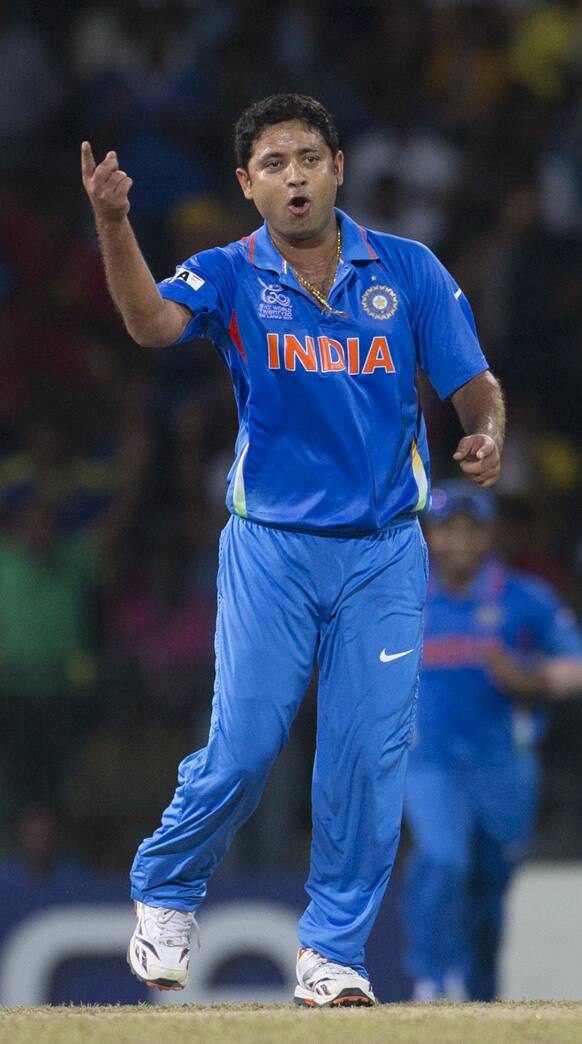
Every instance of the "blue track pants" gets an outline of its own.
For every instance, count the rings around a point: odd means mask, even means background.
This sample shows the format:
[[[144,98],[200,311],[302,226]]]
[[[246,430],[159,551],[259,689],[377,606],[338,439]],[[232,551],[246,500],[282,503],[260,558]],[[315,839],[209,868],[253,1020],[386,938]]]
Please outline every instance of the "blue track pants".
[[[466,767],[432,763],[413,753],[410,761],[406,787],[406,819],[414,842],[407,866],[407,967],[415,979],[431,979],[442,991],[447,975],[453,975],[464,982],[468,1000],[494,1000],[497,993],[496,962],[503,925],[503,901],[512,873],[525,854],[534,827],[540,769],[535,754],[517,752],[502,764]]]
[[[232,517],[222,534],[219,555],[215,688],[208,746],[186,758],[180,765],[178,787],[157,831],[139,847],[132,870],[132,897],[150,905],[195,910],[206,895],[207,883],[238,829],[256,809],[272,764],[281,750],[317,662],[319,666],[317,745],[312,784],[313,831],[311,865],[306,888],[311,900],[299,924],[300,944],[365,972],[364,948],[389,879],[399,839],[407,753],[416,699],[422,635],[422,613],[426,591],[426,548],[417,520],[404,520],[382,533],[356,538],[333,538],[270,528]]]

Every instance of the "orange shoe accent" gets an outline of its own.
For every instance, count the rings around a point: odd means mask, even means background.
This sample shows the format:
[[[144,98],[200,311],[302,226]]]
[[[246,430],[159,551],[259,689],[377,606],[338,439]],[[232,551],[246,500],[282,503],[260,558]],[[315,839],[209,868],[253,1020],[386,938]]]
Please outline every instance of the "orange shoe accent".
[[[180,986],[171,986],[161,985],[153,981],[146,981],[146,985],[151,988],[166,991],[178,991],[183,988]]]
[[[331,1006],[340,1006],[346,1004],[357,1003],[360,1005],[371,1005],[371,1001],[366,997],[361,994],[351,996],[344,996],[336,999],[331,1002]]]

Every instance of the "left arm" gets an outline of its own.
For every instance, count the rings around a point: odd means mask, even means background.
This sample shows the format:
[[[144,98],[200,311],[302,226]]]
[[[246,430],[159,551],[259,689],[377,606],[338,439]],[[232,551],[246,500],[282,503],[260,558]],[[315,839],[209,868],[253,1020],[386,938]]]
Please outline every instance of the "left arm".
[[[555,702],[582,694],[582,657],[564,655],[547,658],[534,668],[529,670],[521,665],[513,653],[503,649],[497,649],[492,651],[488,659],[488,668],[490,676],[498,688],[520,701],[535,701],[544,697]]]
[[[498,688],[517,699],[525,701],[543,698],[556,701],[582,695],[582,637],[573,614],[550,587],[537,579],[521,577],[518,582],[522,589],[519,601],[521,620],[534,658],[527,663],[513,650],[499,646],[491,650],[488,665],[489,672]]]
[[[501,456],[505,434],[505,407],[501,387],[496,378],[488,370],[473,378],[459,388],[450,397],[466,435],[460,441],[452,458],[458,462],[463,473],[477,485],[484,488],[494,485],[499,477],[501,468]]]

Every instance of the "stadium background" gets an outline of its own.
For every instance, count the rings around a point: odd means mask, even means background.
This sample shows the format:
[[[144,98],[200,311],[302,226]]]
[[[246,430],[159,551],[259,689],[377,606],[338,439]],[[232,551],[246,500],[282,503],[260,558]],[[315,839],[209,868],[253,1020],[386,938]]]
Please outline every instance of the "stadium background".
[[[236,424],[228,377],[209,347],[201,342],[163,351],[139,349],[126,338],[106,292],[88,203],[80,187],[78,145],[87,136],[99,157],[113,147],[134,180],[131,216],[148,261],[159,279],[194,251],[237,238],[259,223],[233,179],[231,128],[243,105],[278,89],[315,94],[336,114],[347,159],[346,185],[338,202],[366,225],[423,240],[440,255],[470,298],[491,364],[507,390],[510,424],[503,479],[499,542],[509,560],[550,580],[581,611],[581,445],[579,404],[582,400],[582,3],[577,0],[480,2],[445,0],[289,0],[119,0],[110,2],[19,0],[0,7],[0,831],[2,932],[14,924],[16,895],[49,902],[52,881],[61,897],[100,894],[123,900],[125,874],[137,842],[154,827],[174,785],[176,760],[204,741],[211,689],[216,546]],[[218,890],[273,894],[274,882],[288,879],[294,895],[307,863],[314,706],[309,695],[259,811],[240,835],[220,872]],[[582,860],[581,702],[556,709],[545,746],[546,784],[532,860]],[[448,476],[458,432],[453,412],[424,388],[435,478]],[[398,974],[385,995],[402,996],[407,987]],[[397,918],[397,880],[389,920]]]

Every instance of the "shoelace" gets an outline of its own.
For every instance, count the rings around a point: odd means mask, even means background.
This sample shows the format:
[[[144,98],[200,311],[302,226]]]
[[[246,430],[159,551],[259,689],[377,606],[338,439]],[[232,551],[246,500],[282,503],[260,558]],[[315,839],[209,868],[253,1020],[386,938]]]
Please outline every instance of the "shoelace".
[[[157,908],[155,913],[151,918],[154,922],[158,939],[163,945],[181,947],[189,946],[192,928],[195,927],[198,936],[198,927],[193,914],[185,911]]]

